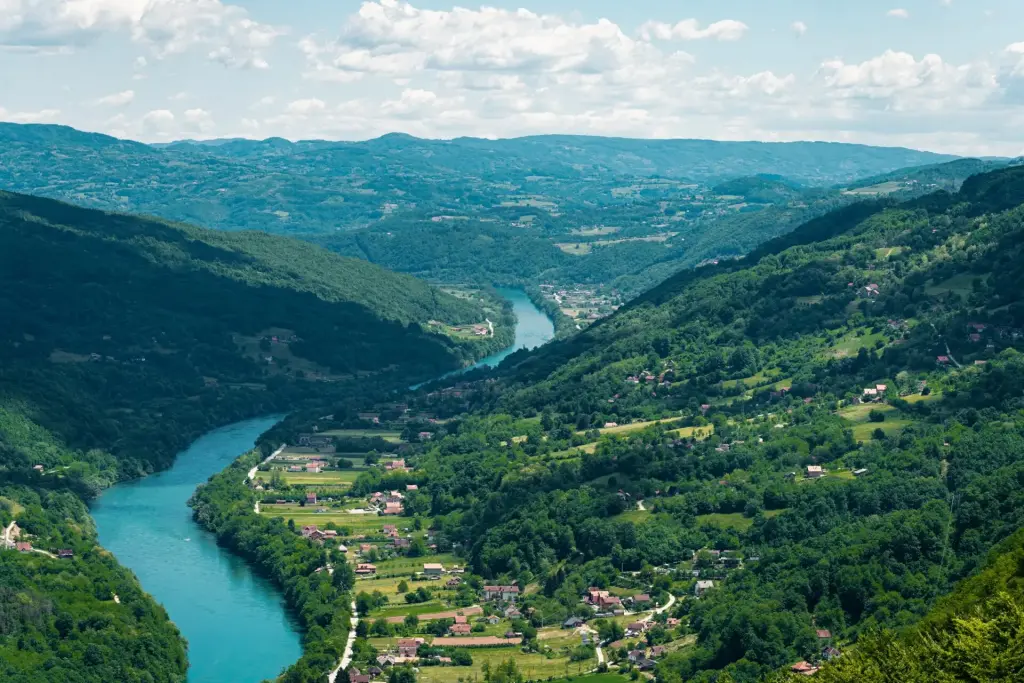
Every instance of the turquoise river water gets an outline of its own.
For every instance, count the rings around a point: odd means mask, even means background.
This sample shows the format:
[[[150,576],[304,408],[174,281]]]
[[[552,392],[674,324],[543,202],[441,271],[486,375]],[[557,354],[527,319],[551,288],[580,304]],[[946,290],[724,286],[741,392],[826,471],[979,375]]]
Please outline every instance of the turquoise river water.
[[[117,485],[102,494],[91,510],[98,529],[100,542],[137,575],[144,589],[162,603],[189,643],[189,683],[253,683],[275,676],[301,656],[300,634],[280,595],[269,581],[257,575],[241,560],[217,545],[213,536],[193,522],[187,503],[195,488],[253,446],[257,438],[280,419],[280,415],[235,423],[204,435],[178,456],[170,469],[140,480]],[[493,366],[518,349],[538,347],[553,337],[553,324],[521,290],[499,290],[511,303],[518,319],[514,345],[474,366]]]

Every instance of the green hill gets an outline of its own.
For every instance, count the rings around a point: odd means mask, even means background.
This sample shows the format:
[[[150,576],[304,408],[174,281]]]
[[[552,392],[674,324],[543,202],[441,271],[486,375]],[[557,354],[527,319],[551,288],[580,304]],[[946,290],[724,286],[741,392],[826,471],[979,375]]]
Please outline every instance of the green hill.
[[[901,149],[825,143],[770,143],[693,140],[637,140],[578,136],[541,136],[501,140],[426,140],[398,134],[360,142],[262,140],[186,141],[153,147],[60,126],[0,124],[0,187],[106,210],[149,214],[226,231],[255,230],[303,237],[349,256],[365,259],[391,269],[453,283],[472,281],[478,284],[611,283],[628,292],[640,292],[676,271],[710,258],[735,256],[841,203],[855,200],[834,190],[807,191],[797,197],[777,186],[751,192],[747,200],[713,193],[714,186],[730,179],[755,177],[762,184],[783,176],[802,185],[822,188],[906,167],[945,161],[953,157]],[[557,247],[601,226],[617,227],[619,234],[594,240],[588,255],[571,255]]]
[[[485,315],[478,305],[452,297],[408,276],[392,274],[363,261],[343,258],[302,242],[250,232],[226,233],[79,208],[40,198],[2,193],[0,197],[0,311],[6,324],[0,335],[0,389],[32,406],[34,417],[77,447],[113,449],[122,459],[123,475],[160,466],[197,431],[245,412],[284,406],[298,396],[320,394],[354,382],[364,386],[436,375],[482,355],[511,335],[511,325],[505,325],[500,339],[472,343],[425,331],[427,321],[462,324],[483,322]]]
[[[511,342],[512,320],[502,320],[501,333],[485,341],[463,341],[427,330],[483,321],[486,314],[478,304],[448,295],[420,281],[330,253],[307,243],[250,232],[223,233],[156,220],[79,208],[47,199],[0,192],[0,441],[0,527],[15,523],[41,552],[17,552],[0,547],[0,680],[22,683],[41,681],[184,681],[186,647],[167,615],[142,589],[133,575],[100,546],[85,502],[116,480],[140,476],[169,465],[175,453],[200,433],[233,420],[329,402],[341,407],[354,396],[388,396],[395,388],[454,368]],[[68,548],[75,557],[59,560],[46,554]]]
[[[1011,168],[969,178],[957,194],[941,192],[910,201],[857,204],[823,216],[741,258],[680,273],[575,337],[511,356],[493,382],[460,385],[457,402],[435,391],[409,398],[412,407],[452,418],[430,442],[407,454],[438,541],[464,548],[466,566],[488,582],[538,586],[518,605],[552,623],[576,613],[588,585],[679,598],[668,615],[681,623],[657,631],[652,641],[673,644],[656,668],[660,682],[715,681],[725,671],[733,681],[753,683],[800,660],[821,661],[828,645],[848,653],[880,629],[900,630],[921,622],[960,581],[980,571],[990,550],[1024,527],[1024,417],[1024,168]],[[353,495],[393,488],[401,479],[361,476]],[[696,579],[714,584],[697,599]]]

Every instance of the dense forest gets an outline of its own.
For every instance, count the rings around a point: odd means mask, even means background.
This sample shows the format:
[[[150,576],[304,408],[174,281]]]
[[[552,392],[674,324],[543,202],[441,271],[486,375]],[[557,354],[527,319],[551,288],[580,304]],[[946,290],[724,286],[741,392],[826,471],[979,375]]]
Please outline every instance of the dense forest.
[[[0,335],[0,519],[13,547],[0,549],[0,679],[14,681],[183,681],[186,665],[185,644],[165,613],[99,543],[85,504],[105,487],[167,467],[182,448],[201,433],[229,422],[357,394],[385,396],[398,386],[456,368],[511,343],[515,322],[507,307],[496,319],[496,335],[475,340],[451,332],[457,327],[484,322],[483,299],[500,312],[503,306],[483,291],[471,299],[452,296],[411,277],[390,273],[363,261],[344,258],[303,242],[251,232],[227,233],[81,208],[31,196],[0,193],[0,314],[6,323]],[[31,544],[16,552],[14,542]]]
[[[1020,597],[994,599],[978,612],[948,607],[943,640],[929,635],[946,594],[987,566],[989,553],[1024,526],[1024,403],[1024,167],[971,176],[956,193],[940,192],[902,203],[877,201],[841,208],[763,245],[747,257],[681,272],[590,329],[533,353],[514,353],[487,382],[461,383],[458,399],[433,390],[409,397],[410,407],[449,418],[430,441],[405,455],[416,468],[417,495],[406,504],[406,515],[428,518],[438,543],[461,548],[471,570],[490,581],[538,587],[520,605],[545,619],[579,614],[581,593],[589,586],[631,585],[646,575],[652,590],[680,596],[670,615],[681,623],[670,637],[686,642],[657,663],[658,681],[756,681],[793,665],[818,668],[845,651],[829,680],[854,680],[890,651],[918,661],[919,680],[959,680],[948,659],[925,663],[931,647],[955,653],[979,642],[992,653],[1006,635],[986,637],[996,627],[1019,634]],[[409,475],[362,475],[352,490],[356,497],[403,486]],[[995,680],[1012,680],[1017,654],[986,662]],[[919,640],[895,641],[892,634],[918,626]],[[283,428],[304,429],[298,416]]]

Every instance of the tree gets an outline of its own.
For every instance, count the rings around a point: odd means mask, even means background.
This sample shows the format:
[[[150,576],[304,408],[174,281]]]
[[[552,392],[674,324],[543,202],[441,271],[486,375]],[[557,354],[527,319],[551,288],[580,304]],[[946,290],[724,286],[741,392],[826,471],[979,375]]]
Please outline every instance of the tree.
[[[418,628],[419,624],[419,619],[417,615],[413,614],[410,614],[405,617],[404,621],[404,625],[412,631],[414,631]]]
[[[409,591],[409,587],[407,581],[401,580],[397,587],[397,593],[405,593]]]

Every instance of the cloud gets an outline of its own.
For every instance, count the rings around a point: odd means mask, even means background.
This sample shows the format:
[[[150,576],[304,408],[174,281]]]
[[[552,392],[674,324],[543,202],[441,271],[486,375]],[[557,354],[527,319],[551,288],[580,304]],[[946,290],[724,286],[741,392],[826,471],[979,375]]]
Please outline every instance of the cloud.
[[[345,22],[338,37],[329,41],[309,35],[298,43],[307,60],[306,78],[349,83],[377,73],[404,79],[415,73],[455,71],[533,74],[579,73],[594,74],[638,69],[662,56],[661,52],[647,42],[630,38],[614,23],[604,19],[591,23],[574,23],[553,15],[541,15],[522,9],[514,11],[490,7],[475,10],[456,8],[449,11],[422,10],[400,0],[367,1]],[[738,29],[729,22],[719,22],[722,27],[703,29],[721,37],[735,35]]]
[[[937,54],[927,54],[919,60],[909,53],[888,50],[881,55],[858,64],[848,64],[840,60],[830,60],[821,65],[817,74],[821,83],[831,96],[857,100],[885,101],[885,106],[898,110],[914,109],[940,111],[947,107],[973,107],[981,105],[998,93],[999,84],[995,70],[987,63],[967,64],[958,66],[947,63]]]
[[[158,59],[183,52],[197,45],[209,46],[208,58],[232,67],[266,68],[262,53],[283,33],[282,29],[253,21],[241,6],[223,4],[220,0],[3,0],[0,4],[0,45],[32,50],[71,49],[86,45],[104,33],[125,32],[133,42],[147,46]],[[146,57],[138,57],[135,64],[138,69],[146,65]]]
[[[175,116],[171,111],[164,109],[159,110],[153,110],[145,114],[141,120],[141,127],[144,134],[151,135],[155,135],[165,137],[169,135],[173,129],[175,122]]]
[[[806,34],[808,30],[808,26],[802,21],[795,21],[791,26],[792,30],[799,36],[802,36]]]
[[[136,96],[134,90],[126,90],[121,92],[116,93],[99,98],[95,102],[96,105],[118,107],[124,106],[132,102]]]
[[[702,29],[696,19],[685,19],[673,25],[659,22],[647,22],[640,27],[640,35],[645,40],[669,40],[674,39],[691,41],[707,39],[723,41],[736,41],[741,39],[749,29],[748,25],[736,20],[723,20],[715,22]]]
[[[894,18],[905,19],[909,19],[910,15],[909,11],[905,9],[901,8],[895,8],[887,11],[887,16]]]
[[[324,111],[327,105],[321,100],[316,98],[309,98],[292,101],[288,104],[285,111],[289,114],[304,116]]]
[[[185,111],[183,115],[183,126],[185,130],[192,132],[204,134],[210,132],[214,127],[214,122],[210,113],[204,109],[198,108],[194,108]]]
[[[44,123],[56,120],[60,114],[60,110],[54,109],[45,109],[37,111],[23,112],[10,112],[0,106],[0,120],[15,123]]]

